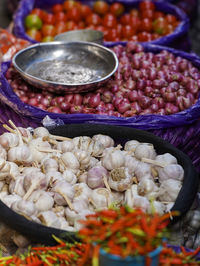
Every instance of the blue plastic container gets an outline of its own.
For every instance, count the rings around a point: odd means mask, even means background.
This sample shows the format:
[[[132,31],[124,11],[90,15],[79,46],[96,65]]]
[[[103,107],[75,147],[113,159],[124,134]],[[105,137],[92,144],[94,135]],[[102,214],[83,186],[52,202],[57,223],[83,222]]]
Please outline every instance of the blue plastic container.
[[[124,258],[108,253],[102,249],[100,249],[100,266],[145,266],[146,264],[146,256],[137,256],[131,257],[131,256]],[[151,266],[158,266],[159,264],[159,255],[162,249],[162,246],[159,246],[157,249],[149,253],[148,256],[149,257],[151,258]]]

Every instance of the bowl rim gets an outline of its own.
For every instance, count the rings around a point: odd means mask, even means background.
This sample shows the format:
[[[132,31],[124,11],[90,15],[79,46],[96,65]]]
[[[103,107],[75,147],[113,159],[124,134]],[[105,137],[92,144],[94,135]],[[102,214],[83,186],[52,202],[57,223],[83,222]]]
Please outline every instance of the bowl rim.
[[[54,41],[52,42],[36,43],[29,46],[20,50],[13,56],[12,60],[12,64],[22,77],[26,78],[27,82],[30,79],[39,84],[43,86],[44,84],[45,83],[50,85],[51,86],[65,86],[69,88],[72,87],[95,85],[96,83],[105,81],[106,80],[112,76],[116,71],[118,67],[119,63],[117,56],[114,51],[102,45],[93,42],[77,41],[70,42],[68,41]],[[75,83],[71,84],[51,81],[42,79],[29,74],[21,69],[16,62],[18,57],[22,54],[29,50],[40,47],[45,46],[62,46],[73,45],[78,44],[94,46],[105,51],[106,51],[112,55],[114,59],[115,64],[113,70],[108,74],[101,78],[91,82],[85,83]]]

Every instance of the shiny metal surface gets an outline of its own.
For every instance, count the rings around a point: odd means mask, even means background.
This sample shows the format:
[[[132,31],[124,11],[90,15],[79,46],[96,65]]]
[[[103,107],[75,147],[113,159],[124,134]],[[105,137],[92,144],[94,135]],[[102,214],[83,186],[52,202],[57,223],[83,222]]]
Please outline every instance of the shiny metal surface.
[[[13,58],[12,62],[16,69],[27,82],[36,87],[53,92],[58,92],[73,93],[84,92],[97,89],[111,77],[117,69],[118,65],[118,60],[116,54],[109,49],[97,44],[89,42],[51,42],[47,43],[43,43],[35,44],[19,51]]]
[[[103,44],[103,33],[100,31],[98,31],[90,29],[85,29],[81,30],[75,30],[62,33],[55,36],[54,39],[56,41],[68,41],[66,42],[76,41],[93,42],[99,44]]]

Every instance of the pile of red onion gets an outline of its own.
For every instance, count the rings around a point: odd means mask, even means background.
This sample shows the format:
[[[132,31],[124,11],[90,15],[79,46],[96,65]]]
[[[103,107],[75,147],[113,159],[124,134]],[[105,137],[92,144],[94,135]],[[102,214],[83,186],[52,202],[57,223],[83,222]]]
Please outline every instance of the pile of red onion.
[[[131,117],[135,115],[155,114],[168,115],[182,111],[192,106],[198,100],[200,85],[200,71],[189,61],[164,50],[156,54],[144,51],[142,46],[133,42],[128,42],[126,47],[119,45],[113,48],[119,59],[119,65],[118,69],[112,78],[101,88],[93,92],[81,94],[75,94],[55,95],[46,91],[40,91],[26,83],[15,70],[11,66],[6,73],[6,77],[14,91],[20,98],[24,102],[30,105],[40,108],[49,112],[70,114],[81,113],[107,115],[121,117]]]

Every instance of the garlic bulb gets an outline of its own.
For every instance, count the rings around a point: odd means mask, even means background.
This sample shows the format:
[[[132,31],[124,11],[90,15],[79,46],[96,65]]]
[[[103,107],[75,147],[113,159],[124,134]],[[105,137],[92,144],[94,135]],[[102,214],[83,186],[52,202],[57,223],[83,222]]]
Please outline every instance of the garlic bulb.
[[[133,206],[135,199],[138,195],[137,185],[135,184],[132,185],[132,186],[125,191],[124,204],[126,204],[131,207],[133,207]]]
[[[90,160],[90,156],[88,152],[86,151],[81,150],[79,149],[75,149],[73,153],[74,153],[74,154],[78,160],[80,165],[80,169],[85,169],[89,166]]]
[[[21,145],[23,146],[14,147],[9,149],[8,154],[8,161],[19,163],[26,164],[28,164],[32,162],[34,158],[33,157],[31,151],[27,145]]]
[[[77,211],[76,213],[73,209],[72,211],[68,206],[66,209],[65,207],[65,216],[69,224],[72,226],[74,225],[74,222],[77,215]]]
[[[5,181],[0,181],[0,191],[1,191],[5,183]]]
[[[56,181],[51,190],[51,191],[55,192],[54,201],[55,199],[56,204],[61,205],[69,205],[70,208],[71,204],[72,199],[73,201],[74,193],[74,189],[72,185],[63,180],[64,181]]]
[[[153,201],[152,204],[149,205],[147,211],[149,213],[153,213],[155,212],[161,214],[159,215],[163,215],[165,211],[165,205],[162,203],[158,201]]]
[[[159,177],[159,181],[162,182],[169,179],[176,179],[174,180],[182,181],[184,176],[184,171],[181,165],[175,164],[171,164],[167,165],[163,168],[160,167],[156,169],[158,169]]]
[[[135,174],[139,181],[140,181],[143,176],[148,175],[150,174],[151,176],[151,166],[149,164],[142,162],[140,162],[136,168],[135,170]]]
[[[43,224],[50,227],[54,227],[59,229],[61,226],[61,224],[58,218],[54,212],[50,211],[46,211],[41,213],[38,215],[38,218],[42,223]]]
[[[141,196],[137,196],[134,198],[133,207],[137,207],[142,209],[143,211],[147,212],[148,208],[149,208],[150,204],[149,200],[145,197]]]
[[[52,148],[51,147],[51,146],[48,141],[43,141],[43,139],[41,138],[35,138],[37,139],[32,139],[28,144],[28,146],[31,151],[32,157],[33,157],[33,161],[40,163],[43,159],[45,156],[46,158],[47,152],[44,150],[48,150],[47,151]]]
[[[87,203],[89,202],[89,198],[92,192],[92,191],[88,186],[86,183],[78,183],[73,186],[75,192],[74,199],[75,200],[79,200],[86,201]]]
[[[35,127],[33,134],[34,138],[41,138],[47,136],[49,136],[49,131],[44,127],[37,127],[36,129]]]
[[[2,145],[0,145],[0,158],[4,159],[5,161],[7,158],[7,153],[5,149],[4,149]]]
[[[8,163],[10,166],[10,170],[9,177],[15,180],[18,175],[20,175],[20,173],[19,168],[17,164],[12,162],[8,162]]]
[[[29,217],[36,214],[37,212],[37,211],[33,203],[29,201],[26,201],[22,199],[19,200],[11,204],[11,209],[22,215],[26,215],[24,216]]]
[[[0,159],[0,181],[6,180],[6,177],[8,177],[10,173],[10,166],[8,162],[1,158]]]
[[[90,169],[94,167],[94,166],[101,165],[101,162],[97,159],[94,157],[90,156],[90,163],[89,161],[88,169]]]
[[[15,147],[19,144],[19,137],[18,135],[14,133],[10,133],[6,132],[7,133],[3,133],[0,137],[0,144],[3,148],[7,150],[7,149]]]
[[[17,200],[21,200],[21,197],[19,195],[15,194],[11,194],[6,196],[2,199],[2,200],[4,204],[5,204],[10,208],[13,203],[19,201]]]
[[[63,180],[63,176],[60,172],[55,170],[50,170],[52,171],[48,171],[45,176],[46,176],[46,179],[49,186],[51,187],[55,182],[60,180],[61,181]]]
[[[55,205],[54,209],[53,207],[52,210],[58,217],[64,217],[65,215],[65,207],[63,206],[59,206]]]
[[[41,171],[39,168],[35,167],[24,167],[22,171],[23,175],[32,175],[34,173],[35,175],[36,172],[40,173]]]
[[[102,156],[104,149],[104,147],[102,143],[96,140],[97,141],[94,141],[92,140],[89,146],[88,151],[91,155],[95,157],[99,157]]]
[[[87,181],[87,171],[86,171],[82,173],[78,176],[78,182],[81,183],[83,182],[84,183],[88,182]]]
[[[92,139],[90,137],[86,136],[82,136],[78,137],[73,138],[73,140],[72,140],[76,148],[81,150],[88,151],[90,143],[92,142]]]
[[[110,136],[99,134],[95,135],[92,137],[92,140],[100,142],[103,146],[104,148],[113,147],[114,145],[114,141]]]
[[[142,178],[139,183],[138,186],[138,191],[139,195],[146,196],[152,192],[154,192],[158,191],[159,188],[156,185],[153,180],[149,179],[146,179]]]
[[[122,168],[117,168],[112,170],[110,173],[110,175],[108,181],[109,186],[113,189],[121,192],[126,190],[130,187],[133,182],[132,175],[129,174],[128,168],[120,167]]]
[[[103,156],[101,160],[102,164],[102,166],[106,168],[108,170],[114,170],[112,169],[123,167],[125,163],[125,159],[123,154],[122,151],[118,150],[114,150],[113,152],[108,153]]]
[[[33,202],[35,205],[36,209],[40,212],[47,211],[51,209],[52,209],[54,202],[53,198],[46,192],[42,190],[36,190],[38,191],[34,191],[29,198],[29,201]]]
[[[71,152],[64,152],[66,153],[62,154],[61,159],[64,164],[66,168],[73,169],[78,169],[80,168],[80,164],[78,160],[75,155]]]
[[[101,187],[105,187],[103,179],[103,177],[106,177],[108,173],[106,169],[102,166],[96,166],[92,168],[88,171],[87,176],[87,183],[89,187],[93,189],[96,188]]]
[[[75,174],[74,174],[72,170],[68,169],[67,169],[63,172],[62,176],[65,181],[73,185],[74,184],[77,182],[77,178]]]
[[[125,155],[125,167],[126,167],[128,168],[130,173],[133,175],[135,171],[135,170],[138,166],[140,162],[139,160],[138,160],[134,157],[130,155]]]
[[[165,207],[165,212],[169,212],[172,208],[174,206],[174,202],[170,202],[166,204]]]
[[[146,143],[142,143],[138,145],[137,145],[135,149],[134,155],[137,159],[141,160],[142,158],[155,159],[156,155],[156,153],[154,148],[152,144]]]
[[[89,205],[88,207],[88,202],[80,200],[74,199],[73,204],[73,208],[75,212],[80,213],[84,210],[88,209]]]
[[[124,200],[124,193],[116,191],[112,191],[111,193],[112,193],[113,202],[116,204],[118,204],[122,205],[122,204]]]
[[[24,182],[24,175],[20,175],[15,179],[17,180],[11,180],[10,184],[9,185],[9,192],[12,194],[16,194],[21,197],[23,197],[25,195]]]
[[[43,168],[43,172],[46,173],[49,171],[53,170],[58,171],[58,163],[55,159],[51,158],[44,158],[46,159],[42,161]]]
[[[59,223],[60,223],[60,227],[59,228],[63,230],[68,230],[69,226],[69,224],[65,218],[63,217],[58,217]]]
[[[135,151],[135,149],[140,143],[136,140],[131,140],[129,142],[128,140],[125,144],[124,149],[126,151]]]
[[[180,181],[173,179],[169,179],[162,182],[159,191],[159,199],[162,201],[174,202],[176,199],[180,190],[182,185]]]
[[[99,188],[92,190],[91,197],[92,203],[96,209],[98,209],[107,208],[113,201],[112,193],[106,188]]]
[[[158,155],[157,155],[155,160],[158,162],[165,164],[177,164],[177,160],[174,156],[169,153],[164,153],[166,154]]]
[[[66,141],[58,142],[56,148],[64,153],[67,152],[72,152],[74,150],[75,146],[73,141],[71,140],[64,140]]]

